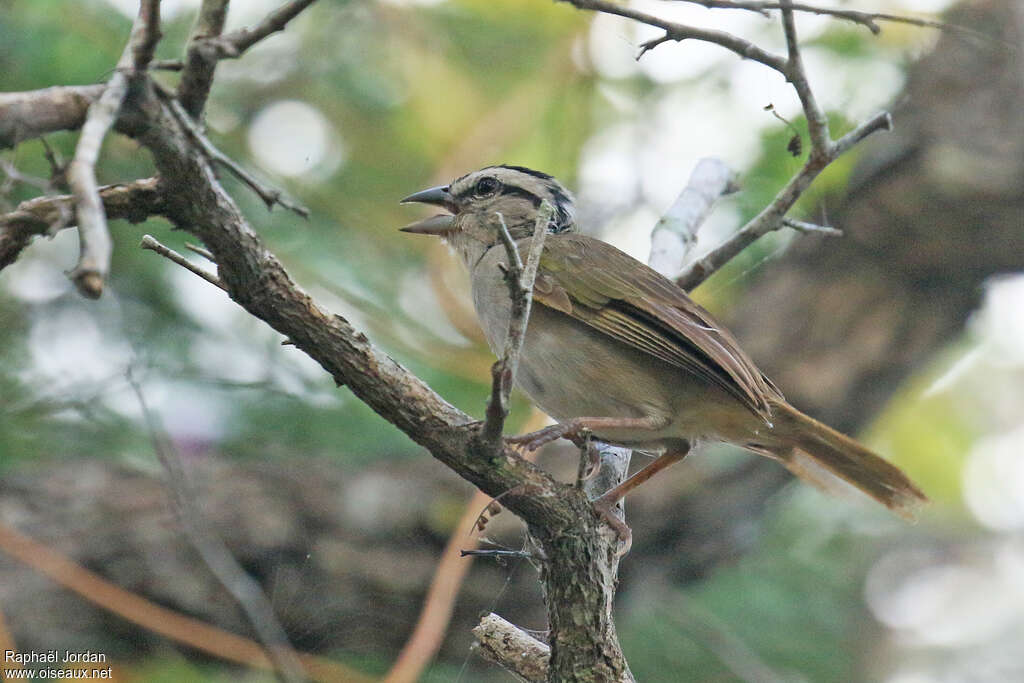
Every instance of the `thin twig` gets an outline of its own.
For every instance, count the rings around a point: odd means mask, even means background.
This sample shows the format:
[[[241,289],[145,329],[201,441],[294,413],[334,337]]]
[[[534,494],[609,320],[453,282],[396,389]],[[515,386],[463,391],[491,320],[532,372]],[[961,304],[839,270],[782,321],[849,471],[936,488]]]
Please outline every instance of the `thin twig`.
[[[163,467],[173,508],[186,536],[215,577],[234,598],[245,613],[276,666],[277,671],[286,681],[297,682],[307,680],[302,664],[289,642],[288,637],[274,613],[272,605],[258,584],[241,567],[221,540],[208,527],[199,510],[198,496],[184,469],[179,453],[170,441],[158,419],[149,409],[140,385],[129,368],[127,380],[139,404],[158,459]]]
[[[811,146],[810,157],[828,157],[831,151],[831,142],[827,118],[817,102],[808,80],[803,62],[796,31],[792,0],[781,0],[782,23],[786,40],[788,56],[785,74],[787,79],[793,86],[800,100],[807,121]]]
[[[162,59],[160,60],[153,60],[149,65],[149,69],[154,70],[171,71],[175,72],[182,71],[185,67],[185,61],[178,59]]]
[[[316,0],[292,0],[273,11],[254,27],[241,29],[222,36],[227,9],[228,0],[205,0],[202,4],[188,44],[182,77],[178,91],[178,96],[189,115],[198,119],[207,100],[218,60],[225,58],[237,58],[252,46],[275,32],[283,30],[290,21]]]
[[[833,161],[855,144],[874,132],[891,129],[891,116],[886,112],[881,112],[834,142],[829,142],[827,155],[823,157],[810,156],[800,170],[775,197],[772,202],[745,225],[715,249],[689,265],[675,280],[678,285],[689,292],[751,244],[761,237],[784,226],[785,215],[818,175]]]
[[[261,22],[251,28],[243,28],[215,39],[210,39],[209,43],[217,48],[217,58],[236,58],[258,42],[276,32],[283,31],[289,22],[316,0],[293,0],[286,3],[266,16]]]
[[[196,266],[179,253],[162,244],[150,235],[146,234],[142,238],[140,245],[141,248],[153,251],[184,268],[223,290],[227,292],[227,286],[214,275]]]
[[[460,550],[460,556],[465,557],[472,556],[502,558],[525,559],[533,556],[530,552],[523,550],[519,550],[481,549],[471,549],[467,550]]]
[[[500,229],[499,233],[506,252],[508,262],[505,273],[505,278],[509,288],[511,300],[509,323],[501,357],[492,367],[492,393],[486,409],[485,421],[481,433],[485,443],[498,443],[508,414],[508,401],[518,367],[519,355],[526,333],[532,301],[532,291],[543,246],[554,208],[545,200],[539,208],[525,265],[509,232],[503,216],[497,213]]]
[[[830,16],[859,24],[867,28],[874,34],[879,34],[882,28],[876,23],[880,21],[906,24],[921,27],[949,30],[960,30],[964,28],[939,21],[892,14],[823,7],[801,3],[792,3],[791,8],[795,11]],[[701,5],[710,9],[734,9],[754,11],[767,16],[769,10],[783,9],[783,3],[760,0],[678,0],[684,2]]]
[[[198,245],[186,242],[185,247],[194,253],[203,257],[212,263],[216,264],[216,261],[212,253],[208,250]]]
[[[270,210],[277,204],[305,218],[310,215],[309,209],[288,199],[282,191],[265,185],[244,169],[240,165],[217,148],[213,144],[203,133],[195,122],[176,99],[171,98],[167,101],[176,117],[191,137],[200,147],[209,158],[225,167],[259,196]]]
[[[843,236],[843,231],[834,227],[821,225],[789,218],[784,218],[782,222],[783,226],[805,233],[815,233],[833,236]]]
[[[759,62],[781,73],[785,73],[786,60],[763,49],[751,42],[725,32],[690,26],[666,20],[630,7],[603,0],[563,0],[580,9],[597,11],[624,17],[662,29],[667,33],[664,37],[644,43],[641,48],[640,56],[662,42],[694,39],[717,44],[744,58]]]

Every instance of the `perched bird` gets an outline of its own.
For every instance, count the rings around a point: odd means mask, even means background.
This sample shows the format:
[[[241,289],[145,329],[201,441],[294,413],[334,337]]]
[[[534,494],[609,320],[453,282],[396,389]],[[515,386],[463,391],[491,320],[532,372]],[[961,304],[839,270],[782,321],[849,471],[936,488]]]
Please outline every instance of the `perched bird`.
[[[401,228],[407,232],[440,236],[457,252],[470,271],[473,303],[490,347],[500,357],[507,333],[512,300],[504,276],[508,258],[500,235],[503,221],[525,260],[542,202],[553,208],[534,284],[532,308],[515,378],[518,388],[559,424],[510,440],[532,450],[556,438],[577,436],[584,429],[608,443],[662,452],[656,460],[593,502],[597,511],[617,531],[628,550],[630,531],[609,511],[626,493],[687,454],[694,442],[702,439],[728,442],[780,461],[797,475],[820,485],[828,481],[827,470],[896,512],[908,517],[912,508],[928,499],[900,470],[851,439],[795,409],[753,363],[731,334],[672,281],[607,243],[578,233],[572,196],[556,179],[544,173],[518,166],[493,166],[470,173],[446,185],[418,192],[402,200],[441,206],[449,212]]]

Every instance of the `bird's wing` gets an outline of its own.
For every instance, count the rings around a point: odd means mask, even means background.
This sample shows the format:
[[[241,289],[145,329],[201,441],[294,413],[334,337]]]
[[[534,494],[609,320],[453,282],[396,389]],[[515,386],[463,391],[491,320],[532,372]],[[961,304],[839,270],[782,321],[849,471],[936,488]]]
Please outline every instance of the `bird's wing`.
[[[770,420],[770,402],[782,399],[781,393],[765,378],[730,333],[717,323],[706,310],[691,300],[681,288],[652,269],[605,242],[579,234],[560,234],[546,236],[534,288],[534,300],[540,304],[567,314],[617,340],[700,377],[726,390],[766,421]]]

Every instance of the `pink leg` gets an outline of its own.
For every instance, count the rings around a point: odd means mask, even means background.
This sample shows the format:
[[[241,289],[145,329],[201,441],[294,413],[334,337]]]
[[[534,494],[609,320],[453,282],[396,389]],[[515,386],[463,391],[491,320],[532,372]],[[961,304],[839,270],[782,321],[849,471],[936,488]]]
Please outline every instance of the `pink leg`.
[[[669,418],[648,416],[639,418],[581,417],[553,425],[534,432],[507,438],[508,443],[522,445],[528,451],[533,451],[546,444],[561,438],[574,438],[579,436],[582,430],[588,430],[595,433],[608,429],[622,429],[655,430],[665,427],[670,422]]]
[[[617,553],[620,557],[628,553],[632,543],[632,533],[629,527],[624,522],[614,515],[612,508],[628,493],[662,470],[683,459],[689,451],[688,445],[685,449],[674,449],[666,452],[642,469],[595,500],[593,504],[595,511],[618,535],[621,546]]]

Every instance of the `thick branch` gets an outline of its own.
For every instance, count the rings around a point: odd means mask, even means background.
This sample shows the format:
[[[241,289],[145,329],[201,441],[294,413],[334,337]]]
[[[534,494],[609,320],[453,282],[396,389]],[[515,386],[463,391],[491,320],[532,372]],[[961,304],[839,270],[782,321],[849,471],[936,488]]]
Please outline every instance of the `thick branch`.
[[[69,225],[73,214],[74,199],[70,194],[35,198],[21,203],[14,211],[0,216],[0,270],[14,262],[34,236],[51,234]],[[99,196],[108,219],[124,219],[134,223],[139,223],[155,215],[163,215],[164,204],[157,190],[157,179],[149,178],[130,183],[105,186],[99,189]]]
[[[132,41],[133,67],[136,71],[145,71],[153,59],[156,47],[162,35],[160,29],[160,0],[141,0],[139,15],[142,26],[142,32],[137,41]]]
[[[697,163],[686,186],[669,209],[656,224],[651,235],[651,250],[647,264],[666,277],[671,278],[680,272],[687,256],[696,242],[698,229],[703,223],[714,204],[721,196],[733,190],[733,173],[721,160],[714,158],[704,158]]]
[[[207,41],[220,35],[223,29],[226,18],[229,0],[203,0],[201,5],[186,48],[186,57],[177,92],[179,101],[192,118],[199,119],[209,94],[218,60],[207,46]]]
[[[0,149],[12,148],[26,140],[37,138],[56,131],[78,129],[83,125],[89,106],[99,98],[106,88],[105,84],[84,86],[57,86],[34,91],[7,93],[0,93]]]

